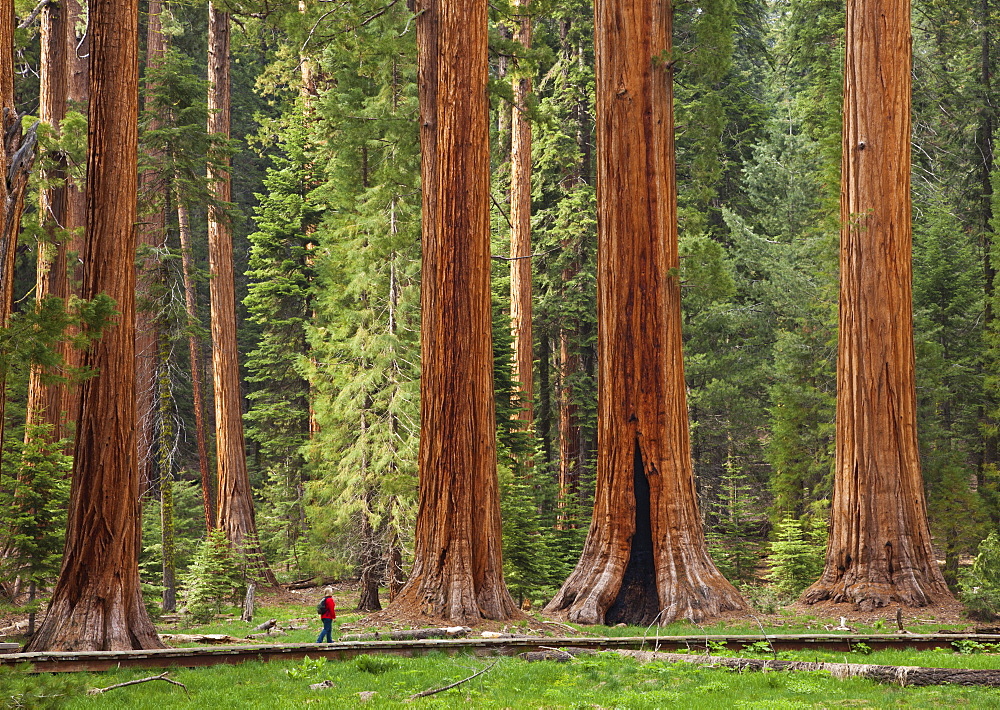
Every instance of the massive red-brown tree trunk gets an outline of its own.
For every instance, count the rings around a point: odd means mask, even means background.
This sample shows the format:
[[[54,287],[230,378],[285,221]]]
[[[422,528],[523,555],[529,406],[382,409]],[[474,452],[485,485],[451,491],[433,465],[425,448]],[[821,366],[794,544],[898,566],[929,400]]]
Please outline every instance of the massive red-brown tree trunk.
[[[503,582],[492,370],[489,221],[489,165],[487,93],[487,9],[485,0],[421,0],[416,7],[422,167],[422,306],[421,439],[419,456],[420,498],[415,537],[415,562],[410,578],[386,611],[394,615],[423,615],[467,624],[482,619],[510,619],[519,614]]]
[[[745,606],[736,589],[720,575],[707,553],[693,480],[682,357],[671,77],[662,59],[670,51],[671,5],[665,0],[597,0],[595,7],[596,107],[599,258],[598,271],[599,346],[598,463],[594,515],[578,566],[545,610],[581,623],[664,623],[680,618],[699,620]]]
[[[92,0],[88,13],[92,63],[88,138],[87,231],[84,253],[84,298],[106,293],[116,301],[119,317],[85,356],[85,364],[98,374],[81,385],[81,400],[64,560],[46,619],[27,647],[31,650],[123,650],[162,647],[142,601],[137,561],[140,529],[138,485],[136,470],[135,412],[133,405],[135,388],[134,319],[138,72],[138,0]]]
[[[271,585],[277,585],[276,578],[263,556],[257,536],[254,508],[246,462],[236,327],[236,313],[231,226],[227,215],[215,204],[209,210],[209,243],[212,356],[218,477],[217,526],[224,531],[228,540],[245,559],[249,571]],[[208,132],[230,137],[229,14],[209,3],[209,103]],[[214,199],[229,203],[231,195],[229,171],[209,170]]]
[[[852,602],[865,611],[895,602],[919,607],[950,596],[932,550],[917,446],[911,289],[910,106],[911,63],[910,6],[908,0],[848,0],[847,12],[841,214],[839,339],[836,467],[829,542],[824,576],[804,593],[804,602]]]
[[[158,327],[154,292],[160,276],[160,260],[157,252],[163,249],[166,237],[166,189],[153,170],[147,169],[139,176],[145,211],[138,227],[139,271],[137,277],[136,379],[137,437],[139,463],[143,493],[153,486],[157,475],[156,434],[157,405]],[[149,71],[162,68],[166,45],[161,22],[162,3],[158,0],[149,0],[147,13],[148,19],[146,38],[146,71],[145,88],[147,100],[156,89],[155,84],[148,75]],[[156,130],[162,127],[162,122],[155,116],[149,123],[149,130]],[[156,149],[150,157],[162,161],[162,152]]]
[[[517,418],[522,422],[524,431],[531,431],[533,419],[533,354],[532,307],[531,210],[532,129],[527,113],[527,99],[531,92],[531,79],[522,65],[513,80],[513,100],[511,126],[511,171],[510,194],[511,235],[510,269],[511,323],[514,350],[512,375],[517,385],[521,408]],[[513,39],[527,51],[531,48],[532,24],[528,9],[529,0],[515,0],[513,7],[519,13]]]

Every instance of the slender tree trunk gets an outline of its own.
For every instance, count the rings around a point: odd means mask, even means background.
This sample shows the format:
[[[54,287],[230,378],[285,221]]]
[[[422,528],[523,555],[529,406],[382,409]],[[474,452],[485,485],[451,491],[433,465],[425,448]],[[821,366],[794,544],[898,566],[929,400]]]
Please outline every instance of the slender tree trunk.
[[[421,437],[419,457],[419,505],[415,536],[415,562],[409,581],[388,608],[393,615],[420,615],[469,624],[481,619],[508,619],[520,616],[503,581],[492,369],[489,221],[489,168],[487,88],[487,9],[485,0],[420,0],[416,8],[421,135],[423,210],[422,310]]]
[[[910,121],[911,46],[909,0],[847,0],[841,219],[839,341],[837,382],[836,465],[826,566],[821,578],[802,595],[806,604],[827,600],[853,603],[865,611],[895,602],[915,607],[951,598],[931,547],[917,444],[911,285]]]
[[[31,650],[121,650],[163,647],[142,602],[137,562],[140,525],[136,453],[134,399],[135,384],[134,321],[138,71],[138,2],[122,0],[92,0],[89,10],[89,31],[93,61],[88,133],[87,236],[83,258],[85,271],[83,294],[88,300],[104,292],[116,301],[119,319],[85,355],[85,364],[97,374],[81,384],[81,409],[75,446],[74,467],[63,564],[46,619],[27,647]]]
[[[218,495],[217,526],[224,531],[229,542],[244,557],[249,570],[270,585],[277,586],[277,580],[263,556],[257,536],[254,508],[246,462],[236,328],[236,312],[231,227],[228,218],[218,206],[212,205],[209,211],[209,241],[212,356],[215,411],[218,478]],[[229,14],[209,3],[209,109],[208,132],[228,137],[230,131]],[[209,178],[215,200],[230,202],[231,190],[228,170],[210,170]]]
[[[83,9],[77,0],[65,0],[69,37],[67,89],[67,107],[86,114],[89,95],[89,41],[86,34]],[[84,235],[86,220],[85,180],[70,180],[66,188],[64,225],[67,235],[66,248],[70,295],[80,295],[83,273],[81,256],[84,248]],[[68,382],[63,386],[62,405],[65,416],[61,427],[64,437],[73,433],[81,399],[77,382]],[[72,370],[79,368],[82,363],[83,353],[79,349],[68,347],[62,352],[67,369]],[[73,336],[77,334],[76,326],[71,326],[66,335]],[[67,454],[71,454],[73,445],[71,440],[67,445]]]
[[[980,0],[980,75],[982,98],[976,148],[978,156],[980,185],[982,244],[984,287],[984,313],[983,332],[990,334],[995,331],[995,290],[996,266],[993,262],[993,248],[997,237],[992,227],[993,219],[993,200],[992,175],[994,168],[994,134],[997,110],[993,105],[991,53],[993,25],[989,0]],[[979,413],[983,434],[983,449],[977,473],[978,485],[985,486],[987,467],[994,468],[1000,461],[1000,449],[995,431],[996,417],[988,411],[996,407],[997,398],[991,394],[986,405],[980,405]]]
[[[59,130],[66,113],[70,42],[71,35],[66,3],[53,2],[46,5],[41,12],[41,80],[39,110],[40,120]],[[57,297],[68,303],[70,288],[67,267],[67,244],[61,232],[66,222],[66,202],[68,187],[65,183],[44,188],[40,194],[40,220],[45,228],[47,241],[38,243],[36,275],[36,298]],[[57,441],[63,437],[65,383],[44,384],[42,380],[43,372],[41,367],[33,366],[29,378],[27,400],[27,433],[36,425],[49,425],[49,441]],[[66,181],[66,159],[54,155],[56,166],[46,172],[45,179],[55,181]],[[59,345],[60,354],[65,357],[70,349],[67,342]]]
[[[192,383],[192,395],[195,418],[196,436],[199,470],[201,483],[203,507],[207,532],[211,532],[215,518],[212,500],[212,488],[209,466],[206,438],[206,424],[204,420],[204,408],[201,377],[200,350],[198,339],[194,329],[198,323],[196,298],[197,294],[193,279],[194,264],[191,243],[190,223],[188,211],[177,186],[175,197],[177,202],[178,226],[181,247],[183,283],[185,292],[185,306],[187,322],[189,354]]]
[[[174,434],[173,417],[173,398],[168,367],[170,352],[169,342],[165,333],[161,331],[159,335],[158,355],[159,369],[157,378],[159,427],[158,484],[160,496],[161,530],[161,576],[163,588],[162,609],[172,613],[176,608],[175,522],[173,490],[173,458],[172,454]]]
[[[511,325],[513,340],[513,378],[517,383],[517,394],[521,408],[517,416],[524,431],[532,432],[533,414],[533,351],[532,317],[531,202],[532,130],[527,113],[527,99],[531,92],[531,78],[521,69],[513,80],[514,101],[511,111],[511,171],[510,194],[511,233],[510,272],[511,308]],[[528,8],[529,0],[515,0],[513,7],[519,13],[513,39],[527,51],[531,46],[532,26]]]
[[[559,469],[557,506],[559,510],[558,523],[560,528],[564,527],[570,519],[568,508],[573,503],[578,491],[580,452],[581,446],[579,425],[576,421],[576,407],[570,380],[579,368],[579,358],[571,351],[569,331],[562,326],[559,331],[560,350],[559,359]],[[567,278],[567,270],[563,270],[564,283]]]
[[[595,43],[597,98],[599,267],[598,272],[599,343],[598,464],[594,516],[578,566],[545,610],[581,623],[665,623],[681,618],[697,621],[746,606],[738,593],[719,573],[707,553],[693,480],[682,360],[671,77],[661,58],[670,52],[671,8],[667,1],[597,0],[595,7]]]
[[[156,478],[157,458],[156,454],[157,370],[158,338],[159,326],[154,294],[160,274],[158,251],[163,250],[166,234],[166,192],[153,170],[146,170],[139,177],[145,209],[138,228],[139,269],[137,286],[136,371],[137,442],[142,492],[150,491]],[[162,68],[166,46],[161,24],[162,3],[158,0],[149,0],[146,45],[146,72],[145,89],[147,100],[157,88],[155,83],[148,75],[148,71]],[[156,130],[162,127],[161,121],[155,117],[150,121],[149,130]],[[163,154],[158,151],[150,158],[162,161]]]
[[[13,305],[14,263],[28,177],[34,161],[35,126],[22,136],[14,101],[13,66],[13,42],[15,22],[13,0],[0,0],[0,328],[6,327]],[[5,374],[0,372],[0,443],[3,439],[6,397]]]

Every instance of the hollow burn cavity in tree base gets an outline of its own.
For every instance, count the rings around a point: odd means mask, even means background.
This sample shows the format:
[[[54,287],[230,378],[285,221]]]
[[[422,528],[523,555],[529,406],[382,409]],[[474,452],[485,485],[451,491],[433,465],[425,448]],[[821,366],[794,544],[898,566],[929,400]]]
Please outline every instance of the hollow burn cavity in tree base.
[[[633,471],[633,491],[635,506],[635,532],[631,542],[629,558],[618,595],[605,616],[605,622],[610,625],[625,623],[633,625],[648,625],[654,622],[659,612],[659,601],[654,563],[650,513],[650,485],[644,470],[638,439],[635,445]]]

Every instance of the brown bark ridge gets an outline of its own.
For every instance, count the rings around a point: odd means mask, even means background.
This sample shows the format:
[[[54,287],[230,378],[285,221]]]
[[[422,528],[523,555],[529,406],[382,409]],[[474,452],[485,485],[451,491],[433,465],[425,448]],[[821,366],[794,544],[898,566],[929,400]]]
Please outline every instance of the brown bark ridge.
[[[83,296],[88,299],[104,292],[117,301],[118,319],[88,351],[83,361],[98,374],[81,385],[81,412],[75,446],[74,467],[63,564],[44,623],[28,645],[29,650],[121,650],[163,647],[142,602],[137,562],[140,528],[135,429],[134,390],[134,318],[138,71],[138,0],[91,0],[89,27],[93,64],[88,136],[87,233],[85,243]]]
[[[527,114],[527,99],[531,92],[531,77],[520,68],[512,81],[514,101],[511,110],[511,172],[510,195],[511,237],[510,267],[511,327],[514,353],[512,378],[516,383],[519,411],[517,415],[524,431],[531,431],[533,419],[533,373],[531,216],[532,127]],[[529,0],[515,0],[513,8],[517,15],[513,40],[526,50],[530,50],[532,38],[532,22],[528,10]]]
[[[231,227],[227,216],[219,205],[210,205],[208,231],[209,246],[212,356],[218,477],[217,526],[225,532],[227,540],[244,559],[248,573],[259,578],[269,585],[277,587],[277,580],[263,556],[257,536],[254,508],[246,462],[236,327],[236,312]],[[229,14],[209,3],[208,71],[209,79],[208,132],[230,137]],[[229,170],[210,169],[208,175],[214,199],[228,204],[231,194]]]
[[[212,486],[209,472],[203,397],[202,391],[200,347],[194,329],[198,322],[197,313],[196,292],[193,279],[194,263],[192,250],[189,212],[181,194],[179,179],[175,179],[175,198],[177,205],[178,227],[182,258],[182,274],[185,296],[185,309],[188,326],[188,341],[192,383],[192,396],[195,420],[199,470],[202,492],[203,509],[207,533],[212,531],[214,521],[214,510],[211,493]]]
[[[166,205],[165,192],[153,170],[144,170],[139,177],[145,208],[138,230],[139,270],[137,277],[136,380],[137,434],[139,465],[142,476],[142,493],[149,491],[156,477],[157,445],[155,433],[158,406],[157,401],[158,321],[153,293],[160,276],[160,260],[157,254],[164,247],[166,236]],[[146,77],[145,82],[146,102],[157,86],[148,76],[148,71],[162,68],[166,46],[161,21],[162,3],[158,0],[149,0],[147,13],[148,19],[146,39]],[[150,121],[150,131],[163,127],[158,117]],[[150,157],[155,160],[162,160],[162,151],[156,150]]]
[[[682,618],[697,621],[746,606],[736,589],[719,573],[707,552],[693,479],[682,359],[671,77],[662,58],[670,51],[671,7],[668,1],[599,0],[595,3],[596,129],[598,144],[598,292],[599,338],[598,465],[594,514],[578,566],[545,610],[580,623],[665,623]]]
[[[917,445],[911,286],[910,114],[911,53],[910,6],[908,0],[849,0],[847,7],[841,217],[839,336],[837,395],[836,467],[826,564],[822,577],[801,597],[806,604],[825,600],[854,603],[864,611],[897,602],[909,606],[924,606],[951,597],[932,551]]]
[[[492,371],[489,218],[489,164],[487,91],[487,8],[485,0],[419,0],[416,9],[422,168],[422,311],[421,436],[419,456],[419,505],[415,535],[415,561],[409,580],[384,613],[400,616],[422,615],[470,624],[482,619],[508,619],[520,616],[503,580]]]
[[[58,130],[66,114],[69,72],[69,53],[73,47],[71,17],[65,3],[53,2],[45,5],[41,12],[41,55],[39,119]],[[40,219],[45,228],[47,241],[39,243],[37,251],[36,298],[57,297],[68,303],[70,292],[70,281],[67,269],[67,240],[61,232],[66,226],[68,184],[64,183],[44,188],[40,193]],[[67,386],[64,382],[43,383],[43,370],[36,365],[31,371],[28,386],[26,439],[30,437],[32,425],[49,425],[48,441],[57,441],[64,436],[67,419],[64,400]],[[65,181],[67,177],[65,158],[54,156],[57,165],[47,171],[46,180]],[[71,348],[65,341],[57,347],[64,359],[68,358]]]

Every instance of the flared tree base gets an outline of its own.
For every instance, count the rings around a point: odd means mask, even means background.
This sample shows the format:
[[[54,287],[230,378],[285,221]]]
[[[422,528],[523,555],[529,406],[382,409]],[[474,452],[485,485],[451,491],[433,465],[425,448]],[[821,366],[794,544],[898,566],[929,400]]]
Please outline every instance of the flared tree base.
[[[911,579],[904,583],[890,583],[860,579],[857,575],[844,575],[841,579],[833,581],[822,578],[811,586],[802,594],[801,602],[810,605],[826,601],[838,604],[850,604],[859,611],[868,612],[894,605],[900,605],[913,608],[930,606],[940,602],[953,601],[953,596],[943,581]]]
[[[139,594],[135,599],[127,600],[120,598],[99,598],[93,595],[83,595],[72,605],[67,595],[57,593],[42,625],[27,645],[26,652],[50,651],[123,651],[165,648],[146,612]]]

